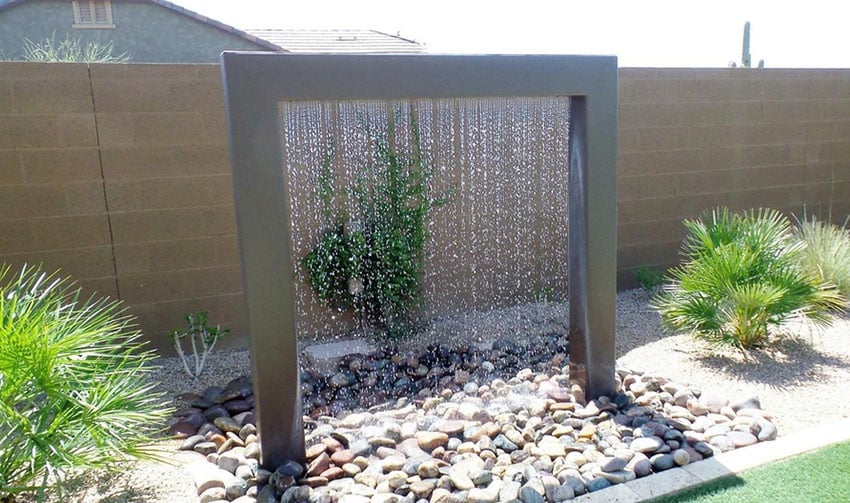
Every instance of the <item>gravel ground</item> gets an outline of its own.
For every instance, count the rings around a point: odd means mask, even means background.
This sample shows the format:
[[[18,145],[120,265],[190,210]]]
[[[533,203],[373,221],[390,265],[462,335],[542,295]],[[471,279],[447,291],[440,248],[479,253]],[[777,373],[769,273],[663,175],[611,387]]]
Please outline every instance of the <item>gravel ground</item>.
[[[786,337],[766,350],[746,356],[731,350],[713,351],[703,343],[685,335],[668,335],[662,330],[658,315],[648,307],[649,294],[639,289],[619,293],[616,324],[618,365],[689,384],[702,389],[722,391],[732,402],[755,395],[761,399],[762,407],[774,414],[781,435],[850,417],[850,402],[843,396],[850,381],[850,315],[845,314],[827,331],[818,331],[807,325],[798,324],[785,327]],[[163,441],[160,445],[165,456],[172,460],[171,464],[144,462],[130,463],[116,474],[88,473],[70,478],[67,490],[61,498],[51,497],[50,501],[114,503],[129,502],[189,502],[198,501],[190,477],[180,466],[182,454],[176,454],[177,441]],[[249,353],[244,349],[217,352],[207,363],[207,367],[200,380],[194,382],[186,377],[177,358],[162,358],[155,376],[162,390],[174,396],[214,385],[221,385],[250,371]],[[540,316],[540,308],[536,306],[533,316]]]

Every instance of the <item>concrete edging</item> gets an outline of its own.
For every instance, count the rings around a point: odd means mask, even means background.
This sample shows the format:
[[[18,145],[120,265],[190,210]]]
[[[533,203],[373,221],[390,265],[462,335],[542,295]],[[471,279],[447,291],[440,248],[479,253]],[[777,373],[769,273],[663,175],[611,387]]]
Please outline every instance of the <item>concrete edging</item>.
[[[602,490],[577,497],[573,501],[581,503],[635,503],[663,496],[668,496],[727,476],[734,475],[751,468],[821,448],[839,442],[850,440],[850,419],[845,419],[838,422],[805,430],[768,442],[764,442],[717,455],[711,458],[649,476],[618,484]]]

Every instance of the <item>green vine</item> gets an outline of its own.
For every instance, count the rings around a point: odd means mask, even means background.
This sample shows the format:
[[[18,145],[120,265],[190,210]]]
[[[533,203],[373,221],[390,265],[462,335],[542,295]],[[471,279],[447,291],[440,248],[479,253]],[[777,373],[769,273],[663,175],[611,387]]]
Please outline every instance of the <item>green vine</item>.
[[[391,122],[385,135],[370,134],[375,150],[375,161],[367,167],[367,176],[359,177],[349,195],[358,210],[362,222],[352,222],[343,210],[333,209],[334,195],[340,192],[334,188],[331,164],[332,147],[319,172],[317,194],[324,207],[324,215],[334,222],[303,262],[309,274],[311,284],[320,299],[330,307],[341,310],[352,309],[371,325],[383,330],[391,338],[411,332],[413,311],[420,304],[423,250],[427,235],[425,224],[430,210],[445,203],[447,198],[434,199],[429,196],[428,183],[429,174],[421,153],[420,133],[417,122],[411,118],[412,145],[410,151],[404,152],[395,147],[396,130]]]

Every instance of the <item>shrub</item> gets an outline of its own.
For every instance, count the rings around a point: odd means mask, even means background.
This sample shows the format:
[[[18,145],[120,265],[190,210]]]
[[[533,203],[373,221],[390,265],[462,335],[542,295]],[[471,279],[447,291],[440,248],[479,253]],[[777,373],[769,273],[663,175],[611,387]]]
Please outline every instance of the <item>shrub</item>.
[[[635,278],[641,288],[647,291],[650,291],[654,289],[662,283],[664,277],[664,273],[658,269],[652,268],[646,265],[642,265],[637,267],[634,272]]]
[[[396,130],[391,124],[385,135],[370,133],[376,159],[357,180],[350,193],[335,199],[337,191],[333,186],[330,162],[326,161],[319,169],[318,196],[324,206],[325,217],[333,221],[333,227],[324,234],[317,246],[306,255],[303,261],[318,297],[330,307],[342,310],[353,308],[371,324],[383,330],[385,334],[395,337],[408,333],[412,325],[412,312],[420,300],[423,251],[427,236],[426,223],[430,210],[445,203],[447,198],[430,198],[427,184],[428,172],[421,154],[419,131],[416,121],[411,119],[411,148],[407,152],[395,146]],[[353,199],[362,221],[354,221],[343,211],[333,212],[334,200]]]
[[[139,332],[131,328],[132,318],[123,314],[119,303],[105,299],[83,298],[73,284],[33,268],[24,267],[21,273],[7,282],[8,265],[0,268],[0,499],[13,500],[15,494],[37,491],[41,500],[50,478],[60,492],[63,473],[74,468],[98,468],[117,469],[119,462],[132,458],[156,457],[149,445],[154,430],[164,427],[169,412],[146,379],[153,355],[138,342]]]
[[[850,232],[845,228],[828,223],[818,221],[814,218],[799,222],[795,229],[795,236],[805,244],[801,256],[801,263],[805,270],[818,277],[823,281],[835,285],[846,300],[850,295]]]
[[[826,324],[831,320],[830,312],[841,305],[842,299],[837,290],[806,271],[798,265],[803,246],[792,238],[790,221],[778,212],[770,209],[734,214],[723,208],[714,210],[699,220],[686,220],[684,224],[690,233],[683,243],[683,263],[670,271],[670,278],[653,302],[667,328],[687,331],[712,343],[730,345],[745,349],[761,345],[766,341],[770,329],[797,315],[805,316],[818,324]]]

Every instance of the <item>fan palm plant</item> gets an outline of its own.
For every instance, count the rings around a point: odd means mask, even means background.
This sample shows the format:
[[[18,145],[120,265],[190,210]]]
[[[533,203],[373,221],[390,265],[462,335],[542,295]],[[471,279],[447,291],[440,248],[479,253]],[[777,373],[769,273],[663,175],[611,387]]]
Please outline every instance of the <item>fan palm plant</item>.
[[[716,344],[730,345],[745,349],[761,345],[767,340],[770,330],[794,316],[805,316],[816,324],[829,324],[832,310],[839,309],[843,300],[837,290],[799,265],[805,244],[792,238],[791,222],[778,211],[767,209],[736,214],[724,208],[714,210],[697,220],[686,220],[684,224],[689,232],[683,244],[684,263],[670,271],[670,276],[663,289],[653,300],[653,307],[660,313],[666,328],[691,332],[695,336]]]
[[[131,328],[132,318],[123,314],[119,303],[103,299],[85,298],[70,282],[42,272],[36,268],[24,267],[18,275],[7,281],[9,266],[0,266],[0,501],[13,501],[15,493],[36,492],[41,500],[49,481],[56,481],[60,491],[63,472],[75,468],[119,468],[119,462],[133,458],[156,457],[149,444],[155,430],[163,428],[169,413],[159,393],[154,392],[146,377],[153,355],[138,341],[139,332]]]

